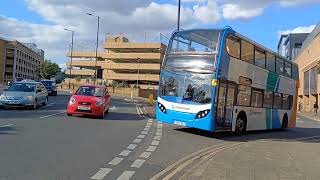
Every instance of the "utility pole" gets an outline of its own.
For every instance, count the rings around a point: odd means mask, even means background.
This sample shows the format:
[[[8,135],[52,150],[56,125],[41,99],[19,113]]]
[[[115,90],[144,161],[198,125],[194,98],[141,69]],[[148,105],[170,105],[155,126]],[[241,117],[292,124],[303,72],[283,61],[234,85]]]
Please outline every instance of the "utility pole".
[[[95,73],[94,84],[96,84],[97,78],[97,74],[98,70],[97,66],[98,56],[98,50],[99,34],[100,18],[100,16],[93,15],[92,13],[85,13],[88,15],[92,16],[97,17],[97,26],[96,41],[96,51],[95,66]]]
[[[179,32],[180,28],[180,12],[181,4],[181,0],[178,0],[178,16],[177,29]]]
[[[72,36],[71,41],[71,48],[70,63],[70,71],[69,84],[68,85],[70,90],[71,86],[71,82],[72,68],[73,53],[73,44],[74,36],[74,32],[75,31],[71,30],[65,28],[64,30],[71,32]]]

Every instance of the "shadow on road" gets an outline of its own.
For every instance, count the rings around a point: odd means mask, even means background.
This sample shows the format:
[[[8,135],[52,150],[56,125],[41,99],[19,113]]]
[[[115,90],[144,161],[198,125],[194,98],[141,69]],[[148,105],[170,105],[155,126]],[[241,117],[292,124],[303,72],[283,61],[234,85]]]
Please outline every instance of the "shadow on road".
[[[17,131],[20,131],[18,129],[12,126],[3,126],[1,127],[0,128],[0,135],[12,135],[16,134]]]
[[[307,142],[320,143],[320,128],[307,128],[298,127],[284,130],[280,129],[271,130],[251,131],[250,131],[243,135],[237,135],[231,132],[224,131],[218,132],[214,132],[214,133],[202,130],[191,128],[185,128],[173,129],[175,130],[187,133],[189,133],[210,138],[213,138],[226,141],[239,142],[245,142],[261,140],[283,141],[284,142]],[[318,136],[317,137],[311,138],[309,138],[314,136]]]
[[[140,117],[136,114],[125,113],[115,112],[109,112],[109,113],[105,115],[104,119],[100,119],[92,117],[93,116],[85,115],[73,115],[80,118],[85,118],[98,120],[105,121],[138,121],[143,120],[146,118]]]

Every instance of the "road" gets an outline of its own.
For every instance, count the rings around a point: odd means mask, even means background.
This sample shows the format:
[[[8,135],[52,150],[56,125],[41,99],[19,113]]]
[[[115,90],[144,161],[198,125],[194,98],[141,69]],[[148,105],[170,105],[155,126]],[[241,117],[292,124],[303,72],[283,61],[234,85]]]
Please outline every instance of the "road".
[[[284,131],[266,131],[252,132],[243,136],[235,136],[229,133],[210,133],[198,130],[159,123],[152,117],[144,117],[139,114],[139,105],[144,106],[143,102],[132,101],[116,97],[112,97],[112,105],[109,113],[103,120],[86,117],[67,117],[65,111],[69,96],[65,95],[49,98],[49,105],[34,111],[17,109],[9,110],[0,110],[0,163],[0,180],[42,180],[46,179],[51,180],[112,179],[148,179],[190,154],[199,150],[213,146],[233,143],[254,141],[264,139],[273,139],[288,141],[300,138],[314,136],[319,134],[320,122],[315,121],[300,117],[296,128]]]

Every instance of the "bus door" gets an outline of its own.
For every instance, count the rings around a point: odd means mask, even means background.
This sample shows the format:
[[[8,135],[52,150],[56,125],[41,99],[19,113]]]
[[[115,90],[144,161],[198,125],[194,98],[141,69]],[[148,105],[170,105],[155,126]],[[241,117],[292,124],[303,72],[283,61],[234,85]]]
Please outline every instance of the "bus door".
[[[220,82],[218,88],[218,94],[217,94],[215,114],[216,118],[216,126],[218,130],[221,129],[231,129],[232,124],[233,110],[234,105],[235,101],[236,89],[236,85],[232,83],[224,82]]]

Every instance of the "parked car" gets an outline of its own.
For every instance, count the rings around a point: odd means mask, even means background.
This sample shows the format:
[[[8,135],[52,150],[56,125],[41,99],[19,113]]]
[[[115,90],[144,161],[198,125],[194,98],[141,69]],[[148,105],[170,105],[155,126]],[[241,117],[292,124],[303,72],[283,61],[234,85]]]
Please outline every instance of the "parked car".
[[[104,86],[97,86],[99,85],[94,86],[88,85],[90,86],[80,86],[77,91],[73,94],[68,103],[67,111],[67,115],[70,116],[75,114],[82,115],[89,115],[94,117],[103,118],[104,118],[105,114],[108,113],[109,105],[110,107],[111,97],[109,93],[108,94],[108,89]]]
[[[31,109],[35,109],[40,105],[44,106],[47,105],[48,101],[48,94],[46,89],[43,84],[38,82],[32,81],[25,82],[21,81],[22,82],[15,82],[11,84],[11,86],[4,90],[3,94],[0,97],[0,105],[1,105],[6,109],[10,107],[30,107]]]
[[[55,81],[51,80],[41,80],[41,82],[45,87],[47,90],[49,95],[57,96],[57,87]]]

